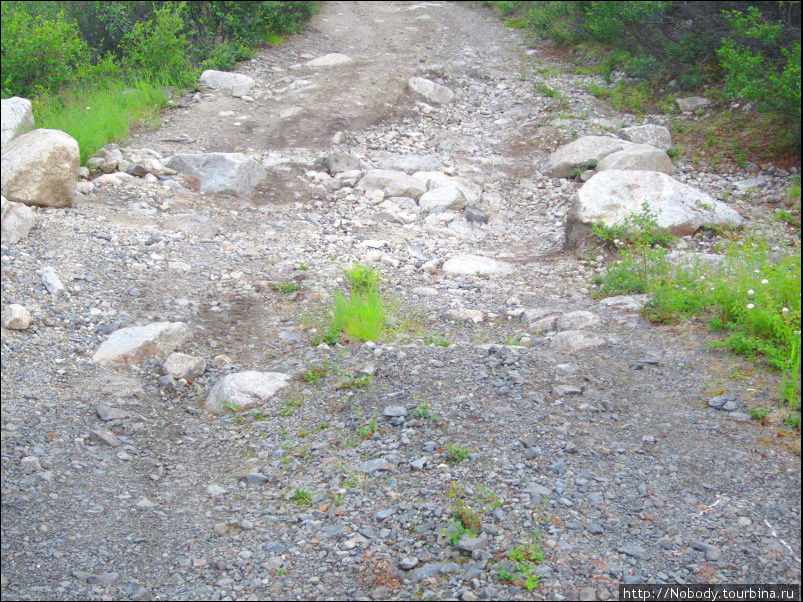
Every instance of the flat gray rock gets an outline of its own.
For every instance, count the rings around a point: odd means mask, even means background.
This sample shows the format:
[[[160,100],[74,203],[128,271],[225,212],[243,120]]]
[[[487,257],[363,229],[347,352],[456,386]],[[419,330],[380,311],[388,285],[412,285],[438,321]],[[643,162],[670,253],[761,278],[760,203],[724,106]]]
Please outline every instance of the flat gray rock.
[[[586,349],[603,346],[607,344],[607,340],[603,337],[597,334],[581,330],[568,330],[557,333],[551,340],[550,345],[554,350],[572,353]]]
[[[219,153],[185,154],[175,154],[166,162],[168,167],[180,173],[196,178],[200,184],[200,192],[207,194],[213,194],[217,193],[243,197],[249,195],[259,183],[267,177],[266,169],[259,163],[247,155],[240,153]]]
[[[443,264],[442,268],[444,272],[453,274],[470,275],[505,274],[509,274],[513,272],[513,267],[509,264],[486,257],[470,254],[466,254],[456,256],[450,259]]]
[[[421,77],[413,77],[408,80],[408,88],[425,99],[429,102],[435,104],[443,104],[451,102],[455,96],[453,92],[446,87]]]
[[[420,180],[403,172],[379,169],[367,171],[357,185],[357,189],[362,190],[373,190],[377,189],[382,191],[385,197],[408,197],[417,200],[427,191],[426,184]]]
[[[186,324],[179,322],[156,322],[144,326],[123,328],[114,332],[100,346],[93,356],[93,361],[106,365],[128,365],[137,364],[151,357],[162,358],[184,343],[190,336],[190,331]]]

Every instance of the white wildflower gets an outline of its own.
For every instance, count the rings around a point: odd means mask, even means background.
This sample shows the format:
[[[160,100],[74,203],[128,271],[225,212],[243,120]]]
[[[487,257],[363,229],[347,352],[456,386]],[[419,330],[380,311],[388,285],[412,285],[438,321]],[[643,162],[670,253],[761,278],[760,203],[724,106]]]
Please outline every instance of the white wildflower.
[[[746,305],[747,309],[752,309],[756,306],[752,303],[750,303]]]

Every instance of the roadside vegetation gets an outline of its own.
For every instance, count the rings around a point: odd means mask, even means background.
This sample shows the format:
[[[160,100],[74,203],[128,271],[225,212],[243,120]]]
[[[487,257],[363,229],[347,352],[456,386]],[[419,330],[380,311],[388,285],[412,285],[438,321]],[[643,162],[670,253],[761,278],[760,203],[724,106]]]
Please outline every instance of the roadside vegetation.
[[[703,123],[691,119],[673,132],[683,152],[694,153],[713,138],[717,149],[704,149],[721,161],[725,157],[736,162],[774,160],[779,163],[799,161],[801,139],[800,2],[636,2],[632,1],[598,2],[561,1],[537,2],[500,1],[484,3],[496,7],[509,26],[526,28],[536,36],[550,40],[560,52],[569,53],[579,66],[577,72],[601,76],[606,84],[590,83],[589,92],[622,111],[640,114],[647,112],[676,113],[675,97],[702,95],[717,103],[713,118]]]
[[[63,130],[77,139],[83,162],[105,143],[125,137],[131,127],[144,122],[155,122],[162,107],[167,106],[178,93],[193,86],[202,69],[229,69],[238,61],[251,58],[258,46],[280,42],[284,35],[299,32],[317,8],[318,2],[245,2],[223,1],[182,2],[129,1],[12,2],[2,2],[2,97],[21,96],[32,100],[37,127]]]
[[[657,225],[654,215],[645,207],[641,213],[616,226],[596,225],[593,230],[602,243],[618,255],[595,280],[597,297],[644,293],[650,296],[641,314],[652,323],[666,324],[695,319],[702,319],[711,331],[720,335],[708,345],[713,348],[722,348],[755,361],[761,361],[781,374],[777,396],[787,407],[786,424],[800,429],[801,380],[801,256],[799,243],[790,249],[759,236],[731,240],[720,248],[722,260],[717,262],[706,261],[692,254],[672,256],[669,251],[674,239]]]

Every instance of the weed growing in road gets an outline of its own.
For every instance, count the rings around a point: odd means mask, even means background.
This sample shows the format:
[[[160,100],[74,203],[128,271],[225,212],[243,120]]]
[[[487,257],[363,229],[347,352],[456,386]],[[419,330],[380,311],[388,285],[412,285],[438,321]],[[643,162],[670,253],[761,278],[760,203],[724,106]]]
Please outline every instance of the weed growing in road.
[[[444,347],[448,347],[450,345],[450,341],[438,333],[432,333],[426,336],[424,341],[426,345],[432,345]]]
[[[364,424],[358,427],[356,432],[360,437],[364,439],[368,439],[372,437],[375,433],[379,431],[379,427],[376,419],[372,419],[366,424]]]
[[[470,447],[461,447],[448,442],[447,442],[445,447],[446,451],[446,458],[447,462],[454,464],[458,463],[468,458],[475,450]]]
[[[536,569],[543,561],[545,556],[538,532],[534,532],[531,536],[529,541],[510,549],[507,554],[507,560],[497,564],[495,568],[498,577],[502,580],[516,584],[531,592],[538,587],[540,578],[536,573]]]
[[[285,282],[275,282],[270,285],[274,291],[284,294],[291,294],[298,291],[299,287],[298,283],[293,281],[289,281]]]
[[[441,426],[443,423],[443,421],[428,404],[423,402],[419,403],[414,412],[414,415],[418,417],[431,420],[436,426]]]
[[[336,388],[342,390],[356,389],[360,389],[365,387],[372,381],[373,377],[370,375],[364,375],[359,377],[352,376],[349,380],[344,381],[338,384]]]
[[[310,383],[314,383],[327,377],[330,370],[328,362],[324,362],[308,369],[302,377],[305,382]]]
[[[386,314],[384,300],[380,290],[381,277],[379,273],[369,267],[356,264],[345,272],[350,286],[350,291],[348,295],[338,290],[335,294],[330,334],[344,332],[361,341],[374,340],[379,339],[385,326]]]
[[[297,489],[291,494],[293,495],[288,494],[288,499],[292,499],[298,506],[311,506],[313,503],[311,495],[309,492],[303,489]]]

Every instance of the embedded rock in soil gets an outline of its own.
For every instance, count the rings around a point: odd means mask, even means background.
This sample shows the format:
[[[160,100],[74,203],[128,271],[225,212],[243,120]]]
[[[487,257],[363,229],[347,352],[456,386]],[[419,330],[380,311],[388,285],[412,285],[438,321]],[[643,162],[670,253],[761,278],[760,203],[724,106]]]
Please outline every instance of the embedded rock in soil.
[[[315,68],[336,66],[352,62],[352,59],[346,55],[339,53],[330,53],[310,60],[306,63],[307,66]]]
[[[228,194],[236,196],[247,196],[253,191],[255,187],[267,177],[267,172],[262,165],[247,155],[239,153],[207,153],[203,154],[175,154],[167,162],[168,167],[178,172],[198,179],[200,183],[200,192]]]
[[[249,76],[243,74],[230,72],[225,72],[213,70],[206,70],[200,76],[199,81],[201,84],[214,89],[220,89],[228,92],[235,97],[242,97],[249,94],[255,84],[255,80]]]
[[[23,204],[9,201],[4,197],[0,197],[2,201],[2,216],[1,220],[2,228],[2,244],[14,244],[27,237],[30,231],[36,223],[36,214],[31,208]]]
[[[509,274],[513,272],[513,267],[509,264],[489,258],[481,256],[469,254],[455,256],[443,264],[442,268],[444,272],[455,274],[472,275],[483,274]]]
[[[137,364],[151,357],[162,358],[186,341],[190,335],[190,331],[186,324],[179,322],[156,322],[144,326],[123,328],[112,333],[101,345],[92,357],[93,361],[106,365],[130,365]]]
[[[365,191],[377,189],[382,191],[386,197],[408,197],[417,200],[427,191],[425,183],[414,177],[398,171],[377,169],[368,171],[358,183],[357,188]]]
[[[206,398],[205,407],[211,413],[221,415],[231,409],[237,411],[250,407],[260,402],[265,401],[286,385],[290,377],[286,374],[274,372],[245,371],[227,375],[215,384]]]
[[[430,102],[436,104],[443,104],[451,102],[454,98],[454,93],[447,88],[441,85],[424,78],[418,77],[413,77],[408,80],[408,86],[412,91],[428,100]]]

